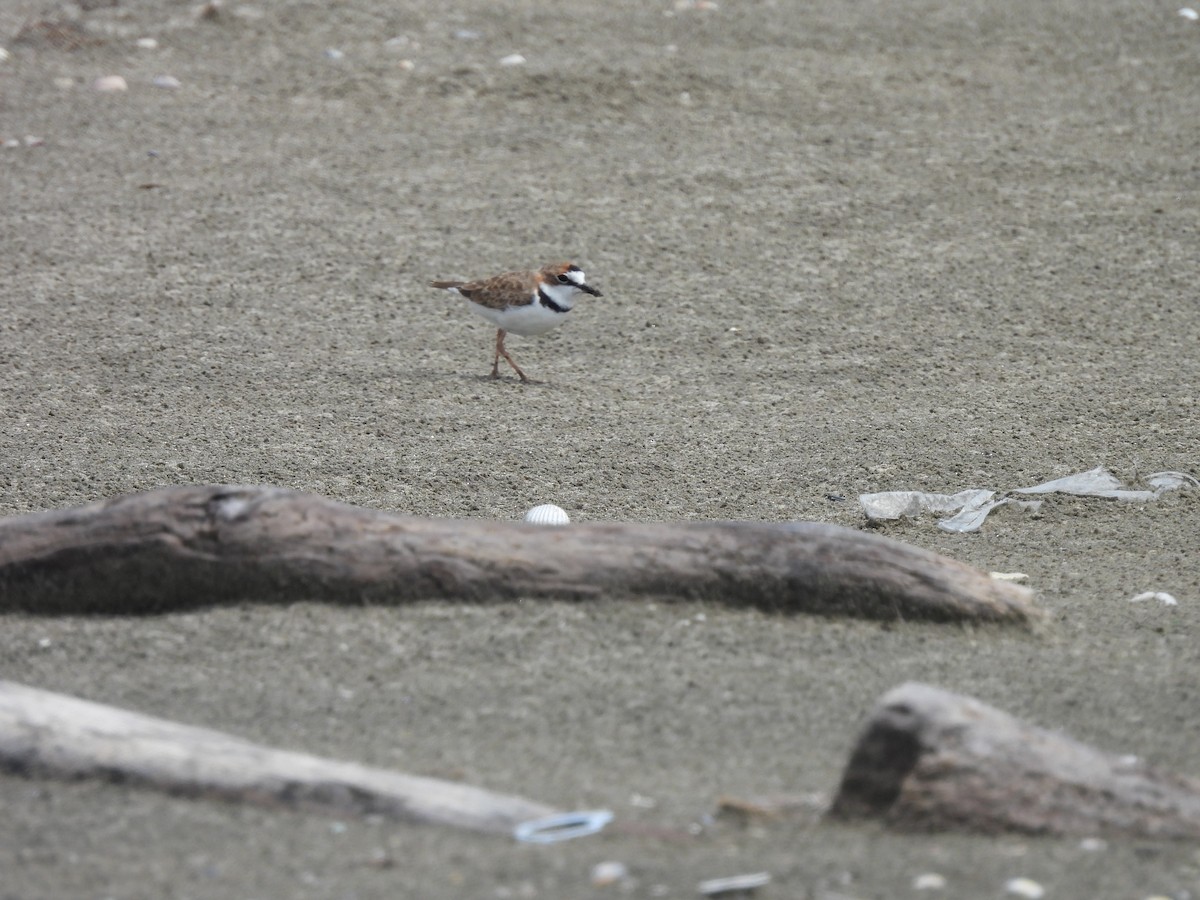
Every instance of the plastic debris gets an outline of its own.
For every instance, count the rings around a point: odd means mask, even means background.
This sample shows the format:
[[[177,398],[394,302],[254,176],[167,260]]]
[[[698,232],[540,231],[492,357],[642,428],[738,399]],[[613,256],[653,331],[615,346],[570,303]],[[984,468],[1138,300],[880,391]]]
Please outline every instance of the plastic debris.
[[[1130,598],[1128,602],[1133,603],[1143,602],[1149,600],[1156,600],[1165,606],[1177,606],[1178,602],[1176,598],[1168,593],[1160,591],[1146,591]]]
[[[522,823],[514,829],[514,836],[517,841],[542,844],[555,843],[597,833],[613,820],[614,814],[608,810],[593,810],[558,814]]]
[[[1186,487],[1200,486],[1200,481],[1189,475],[1178,472],[1158,472],[1144,479],[1151,489],[1129,489],[1104,468],[1097,468],[1032,486],[1001,492],[983,489],[970,489],[951,494],[930,493],[915,491],[894,491],[860,495],[859,502],[870,521],[886,521],[928,513],[953,515],[938,521],[938,527],[949,532],[962,533],[977,531],[994,509],[1004,505],[1035,511],[1040,507],[1040,500],[1023,500],[1012,495],[1037,495],[1059,493],[1129,502],[1147,502],[1156,500],[1164,493]]]
[[[697,887],[697,891],[703,896],[714,896],[729,893],[749,892],[766,885],[770,882],[772,876],[767,872],[759,872],[702,881]]]

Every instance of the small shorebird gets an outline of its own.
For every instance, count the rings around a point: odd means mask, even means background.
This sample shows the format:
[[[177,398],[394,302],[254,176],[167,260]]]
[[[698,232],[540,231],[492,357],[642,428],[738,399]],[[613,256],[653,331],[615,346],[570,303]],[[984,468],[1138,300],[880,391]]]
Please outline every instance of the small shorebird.
[[[447,290],[467,298],[469,309],[498,327],[491,378],[499,378],[499,361],[502,356],[515,371],[522,382],[530,381],[505,349],[504,342],[507,333],[530,336],[542,334],[563,323],[580,293],[602,296],[601,291],[587,284],[584,272],[571,262],[546,265],[539,270],[511,272],[472,282],[444,281],[429,282],[431,287]]]

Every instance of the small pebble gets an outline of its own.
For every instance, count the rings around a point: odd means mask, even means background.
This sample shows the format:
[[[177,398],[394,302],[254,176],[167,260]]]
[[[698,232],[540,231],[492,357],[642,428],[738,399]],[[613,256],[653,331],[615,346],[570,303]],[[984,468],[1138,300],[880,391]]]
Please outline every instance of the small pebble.
[[[2,145],[4,149],[13,149],[21,146],[20,140],[15,138],[7,138],[9,139],[4,139]]]
[[[1086,852],[1102,852],[1107,849],[1107,843],[1104,839],[1096,837],[1090,837],[1080,840],[1080,849]]]
[[[499,64],[503,66],[513,66],[522,65],[527,62],[526,58],[520,53],[515,53],[504,57],[499,60]]]
[[[1022,877],[1017,877],[1006,882],[1005,889],[1007,893],[1030,900],[1040,900],[1045,894],[1045,889],[1038,882]]]
[[[945,888],[947,883],[946,878],[940,874],[936,873],[924,873],[917,876],[913,882],[913,889],[918,891],[933,890],[941,890]]]
[[[335,48],[328,48],[324,51],[324,55],[330,60],[339,61],[345,58],[345,53],[339,49]]]
[[[91,84],[92,90],[99,92],[122,92],[127,90],[128,86],[126,81],[121,75],[108,75],[96,78]]]
[[[0,63],[9,59],[11,55],[9,51],[3,47],[0,47]]]
[[[1186,19],[1193,21],[1200,19],[1200,14],[1194,9],[1189,7],[1185,7],[1178,10],[1178,15]]]
[[[51,639],[43,637],[39,639],[37,643],[39,648],[44,649],[49,648],[52,644]]]
[[[401,59],[397,64],[399,68],[405,71],[413,71],[416,67],[415,62],[411,59]]]
[[[591,871],[591,882],[594,886],[603,887],[612,885],[628,877],[629,872],[626,865],[618,861],[605,861],[595,865]]]
[[[179,89],[182,85],[178,78],[168,75],[159,75],[154,78],[152,83],[156,87],[161,89],[172,90]]]
[[[454,38],[461,40],[472,41],[481,39],[483,36],[481,32],[473,29],[459,29],[454,32]]]
[[[138,39],[136,42],[136,46],[141,49],[146,49],[150,50],[158,48],[158,43],[156,39],[151,37],[144,37]]]

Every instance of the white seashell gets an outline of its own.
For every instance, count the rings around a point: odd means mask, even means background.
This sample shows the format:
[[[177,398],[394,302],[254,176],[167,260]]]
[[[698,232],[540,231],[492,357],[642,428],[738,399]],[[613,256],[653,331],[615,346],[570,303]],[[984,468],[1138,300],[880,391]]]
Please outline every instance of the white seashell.
[[[629,874],[628,868],[624,863],[617,861],[605,861],[597,864],[591,869],[591,882],[594,886],[602,887],[611,885],[627,878]]]
[[[1189,7],[1185,7],[1178,10],[1178,15],[1192,21],[1200,19],[1200,14],[1194,9]]]
[[[537,525],[556,526],[566,525],[570,523],[569,515],[559,506],[552,504],[543,504],[530,509],[524,516],[524,522]]]
[[[1040,900],[1045,894],[1045,888],[1037,882],[1027,878],[1019,877],[1008,880],[1005,885],[1006,892],[1030,900]]]
[[[499,64],[503,66],[513,66],[522,65],[527,62],[526,58],[520,53],[515,53],[504,57],[499,60]]]
[[[913,889],[918,891],[935,890],[941,890],[946,887],[947,881],[945,877],[937,873],[924,873],[915,877],[913,883]]]
[[[708,880],[700,883],[697,887],[697,892],[708,897],[727,893],[746,893],[768,884],[772,878],[768,872],[760,872]]]
[[[1018,572],[1002,572],[994,571],[989,573],[990,578],[994,580],[1022,584],[1029,583],[1029,577],[1027,574]]]
[[[0,62],[6,61],[10,58],[11,54],[6,48],[0,47]]]
[[[137,38],[136,45],[139,49],[147,49],[152,50],[158,48],[158,43],[156,39],[152,37]]]
[[[1134,603],[1143,602],[1149,600],[1158,600],[1162,605],[1169,606],[1177,606],[1178,602],[1176,598],[1170,594],[1165,592],[1161,592],[1147,591],[1130,598],[1128,602]]]
[[[120,92],[125,91],[129,88],[126,81],[121,75],[110,75],[98,77],[90,84],[93,90],[99,92]]]
[[[161,89],[172,90],[179,89],[182,85],[178,78],[168,75],[159,75],[154,78],[152,83],[156,87]]]

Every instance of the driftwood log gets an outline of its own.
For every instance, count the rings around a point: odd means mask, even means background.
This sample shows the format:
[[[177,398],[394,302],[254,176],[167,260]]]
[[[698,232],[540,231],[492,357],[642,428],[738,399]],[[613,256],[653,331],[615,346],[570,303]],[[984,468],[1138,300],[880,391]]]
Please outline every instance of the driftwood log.
[[[511,598],[618,598],[636,596],[703,598],[776,610],[873,617],[1030,623],[1041,617],[1030,592],[956,561],[873,534],[817,523],[582,524],[552,529],[520,523],[419,518],[349,506],[320,497],[272,487],[184,486],[119,497],[78,508],[0,519],[0,609],[48,613],[150,613],[229,601],[311,599],[392,604],[421,599],[446,598],[476,601]]]
[[[173,794],[296,808],[342,816],[380,815],[409,822],[447,825],[477,831],[509,834],[522,822],[554,814],[556,809],[531,801],[452,782],[410,775],[261,746],[223,733],[177,723],[0,680],[0,770],[16,774],[74,779],[90,777],[157,788]]]
[[[1115,835],[1194,839],[1200,836],[1200,781],[1155,771],[1136,758],[1111,755],[1063,736],[1021,722],[974,699],[918,683],[907,683],[886,694],[873,712],[849,762],[829,815],[843,819],[878,818],[899,828],[1069,835]]]

